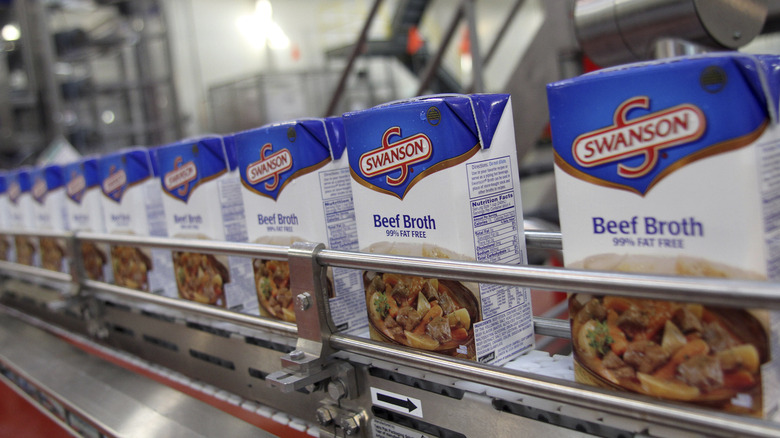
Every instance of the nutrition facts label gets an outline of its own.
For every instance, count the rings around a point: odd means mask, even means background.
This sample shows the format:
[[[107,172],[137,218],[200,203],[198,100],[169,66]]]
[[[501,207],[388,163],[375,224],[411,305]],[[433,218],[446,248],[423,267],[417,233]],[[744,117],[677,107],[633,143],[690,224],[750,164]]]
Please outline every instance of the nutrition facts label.
[[[325,217],[328,240],[327,244],[330,249],[350,251],[358,251],[357,228],[352,197],[349,168],[319,172],[321,193]],[[334,322],[340,330],[345,329],[355,331],[368,325],[363,311],[365,304],[361,271],[341,268],[333,268],[333,284],[336,296],[329,301]]]
[[[173,265],[170,250],[151,248],[150,252],[152,261],[152,267],[148,274],[150,292],[169,297],[178,297],[177,288],[174,278]],[[155,237],[167,237],[167,227],[165,219],[162,195],[158,179],[149,179],[144,183],[142,196],[145,203],[148,235]],[[127,203],[131,209],[135,205],[124,200],[123,204]]]
[[[485,262],[509,264],[523,263],[523,243],[520,236],[517,209],[520,202],[515,196],[510,157],[501,157],[467,165],[472,223],[473,227],[476,259]],[[503,361],[531,345],[528,340],[533,334],[530,307],[526,306],[520,311],[509,311],[529,301],[529,292],[524,288],[490,284],[480,284],[480,299],[482,306],[483,321],[475,325],[475,337],[477,348],[477,360],[481,362]]]
[[[257,299],[252,262],[251,258],[234,256],[229,256],[228,260],[230,275],[230,280],[225,286],[225,298],[227,307],[231,310],[248,314],[257,315],[259,311],[259,304]],[[230,174],[218,180],[218,189],[220,198],[224,236],[226,241],[235,242],[246,242],[248,238],[245,220],[243,202],[241,196],[241,185],[238,175]]]
[[[320,172],[320,184],[328,236],[328,245],[330,249],[353,251],[358,251],[357,232],[353,202],[350,186],[350,176],[348,168]]]
[[[220,197],[224,237],[226,241],[233,242],[246,242],[248,239],[246,228],[243,203],[241,196],[241,189],[240,180],[237,175],[231,174],[219,180],[218,190]]]
[[[522,248],[519,238],[516,207],[510,160],[505,157],[492,160],[474,163],[467,166],[469,185],[471,212],[472,216],[477,260],[496,263],[516,264],[521,262]]]
[[[499,263],[515,264],[520,263],[521,246],[520,246],[514,199],[514,194],[512,191],[479,200],[472,200],[472,214],[474,222],[475,242],[477,249],[476,254],[478,260]]]
[[[759,156],[761,192],[762,196],[762,208],[765,232],[765,239],[769,254],[769,260],[767,260],[768,278],[774,280],[780,279],[780,268],[778,268],[780,257],[780,194],[780,147],[780,138],[771,138],[772,141],[758,145]]]

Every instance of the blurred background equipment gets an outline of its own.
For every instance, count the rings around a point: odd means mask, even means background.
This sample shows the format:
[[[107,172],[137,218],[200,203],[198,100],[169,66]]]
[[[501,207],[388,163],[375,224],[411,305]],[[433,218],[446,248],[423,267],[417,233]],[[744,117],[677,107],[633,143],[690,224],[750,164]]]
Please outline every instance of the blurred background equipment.
[[[630,1],[608,0],[577,1],[574,17],[577,35],[583,50],[593,61],[602,66],[608,66],[635,61],[716,50],[737,50],[752,41],[763,30],[769,11],[770,2],[762,0],[644,0]],[[777,14],[777,5],[773,6],[773,12]]]
[[[0,146],[6,166],[31,160],[56,139],[65,137],[81,154],[108,151],[135,144],[157,144],[176,140],[182,136],[164,7],[156,0],[118,1],[48,1],[33,0],[6,2],[1,6],[3,49],[0,55],[3,60],[0,74],[3,91],[0,95],[2,134]]]

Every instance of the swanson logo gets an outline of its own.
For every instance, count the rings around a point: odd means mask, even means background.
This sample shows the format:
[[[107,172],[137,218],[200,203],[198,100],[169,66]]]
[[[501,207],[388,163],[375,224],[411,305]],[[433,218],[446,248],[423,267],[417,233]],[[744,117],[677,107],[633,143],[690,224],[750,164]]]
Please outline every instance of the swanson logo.
[[[613,125],[581,135],[574,140],[572,147],[573,156],[579,166],[592,167],[607,163],[620,161],[639,156],[645,157],[638,166],[630,167],[618,162],[617,175],[627,178],[639,178],[649,173],[657,164],[660,150],[695,141],[703,136],[706,126],[706,118],[699,108],[691,104],[682,104],[627,121],[626,114],[633,109],[649,109],[650,99],[646,96],[637,96],[623,102],[616,110],[613,117]]]
[[[37,200],[38,202],[42,202],[43,198],[46,193],[48,188],[46,182],[43,178],[37,179],[36,180],[32,187],[32,192],[33,198]]]
[[[71,175],[71,179],[66,185],[66,192],[67,196],[79,202],[86,188],[86,181],[84,176],[73,172]]]
[[[113,164],[109,170],[109,176],[104,179],[102,186],[104,192],[110,196],[114,197],[114,192],[115,192],[123,188],[127,183],[127,177],[124,169],[119,169],[118,172]]]
[[[197,179],[197,168],[192,160],[182,165],[183,158],[180,156],[175,158],[173,163],[174,169],[166,173],[164,177],[164,185],[166,190],[170,192],[177,190],[177,194],[180,196],[185,197],[189,189],[189,183]]]
[[[15,181],[13,181],[8,188],[8,195],[10,200],[14,203],[16,203],[18,199],[21,194],[21,187],[19,183]]]
[[[401,137],[401,127],[395,126],[386,130],[382,137],[382,146],[361,155],[359,159],[359,167],[364,176],[369,177],[388,173],[400,169],[400,175],[396,177],[386,176],[387,185],[396,186],[402,185],[409,175],[409,166],[426,160],[432,156],[433,149],[431,140],[426,135],[421,133],[390,143],[390,136]]]
[[[268,155],[272,148],[271,143],[267,143],[260,149],[260,160],[248,165],[246,169],[246,179],[250,184],[255,185],[270,179],[270,181],[265,183],[264,188],[269,191],[275,190],[279,185],[281,180],[280,175],[282,172],[289,170],[293,167],[293,159],[290,151],[286,149],[282,149],[270,155]]]

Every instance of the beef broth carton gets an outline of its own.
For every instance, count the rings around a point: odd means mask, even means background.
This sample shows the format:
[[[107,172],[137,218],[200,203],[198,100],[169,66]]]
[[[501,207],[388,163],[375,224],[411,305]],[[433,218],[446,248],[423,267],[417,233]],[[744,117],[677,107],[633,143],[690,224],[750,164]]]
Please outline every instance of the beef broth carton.
[[[778,122],[778,59],[725,54],[657,61],[598,72],[548,85],[556,177],[565,263],[569,267],[601,270],[776,281],[780,280],[780,133]],[[611,296],[574,294],[569,299],[576,379],[581,382],[757,416],[771,417],[777,409],[780,368],[778,312],[720,308],[687,303],[683,294],[678,302],[641,300]]]
[[[526,263],[525,244],[511,100],[508,95],[454,95],[425,97],[346,114],[344,120],[360,250],[366,252],[515,264]],[[379,272],[363,272],[363,278],[370,332],[373,339],[499,365],[534,347],[532,312],[529,291],[525,288],[486,284],[475,284],[439,279]]]
[[[31,191],[31,168],[26,167],[10,171],[7,176],[9,207],[9,229],[19,231],[34,231],[34,201]],[[38,248],[38,240],[27,236],[16,235],[13,240],[13,255],[12,260],[24,265],[40,267],[40,254]]]
[[[65,192],[62,168],[58,165],[48,165],[31,170],[31,191],[33,199],[33,227],[39,231],[51,231],[62,232],[68,230],[67,212],[65,202]],[[64,238],[40,237],[39,242],[41,266],[46,269],[62,272],[69,272],[67,254],[67,242]]]
[[[0,261],[12,261],[13,240],[11,236],[2,232],[10,229],[10,200],[8,196],[7,185],[7,177],[5,172],[0,173]]]
[[[156,164],[150,150],[145,148],[132,148],[103,156],[98,161],[98,170],[103,196],[102,200],[104,220],[107,233],[143,237],[167,237],[167,232],[162,201],[162,194]],[[170,251],[159,249],[150,249],[134,245],[112,245],[110,251],[114,284],[121,286],[171,297],[177,296]]]
[[[357,239],[348,164],[344,150],[343,124],[339,118],[298,120],[266,126],[234,135],[245,209],[248,241],[258,243],[288,245],[300,241],[321,242],[331,249],[357,251]],[[289,270],[287,262],[257,259],[253,263],[255,284],[262,315],[291,322],[295,322],[294,300],[289,286]],[[335,268],[328,275],[329,305],[334,322],[339,329],[354,333],[366,329],[361,277],[358,271]]]
[[[159,148],[156,153],[163,193],[163,202],[168,233],[175,238],[244,242],[246,238],[241,188],[236,168],[235,150],[227,139],[217,136],[184,141]],[[258,305],[252,278],[252,268],[250,259],[180,251],[174,251],[172,257],[178,293],[181,298],[251,314],[258,314]]]
[[[98,157],[88,157],[63,166],[63,175],[65,187],[67,213],[70,230],[74,232],[106,233],[103,212],[101,182],[98,171]],[[81,241],[80,248],[84,274],[88,279],[113,283],[113,275],[109,258],[110,250],[108,245],[100,244],[87,241]]]

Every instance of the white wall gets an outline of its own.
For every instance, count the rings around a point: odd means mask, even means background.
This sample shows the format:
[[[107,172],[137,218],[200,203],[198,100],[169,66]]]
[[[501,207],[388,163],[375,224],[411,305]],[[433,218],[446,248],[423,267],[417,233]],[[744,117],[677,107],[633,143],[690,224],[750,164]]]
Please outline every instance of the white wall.
[[[206,100],[209,87],[263,72],[305,71],[321,69],[326,65],[325,51],[353,43],[357,37],[374,0],[272,0],[273,18],[283,29],[291,41],[290,47],[280,51],[254,45],[238,28],[239,17],[251,15],[255,9],[255,0],[164,0],[173,55],[174,68],[181,112],[188,118],[183,131],[189,136],[201,134],[209,127]],[[396,1],[385,1],[370,31],[370,38],[385,38],[389,29],[389,23],[396,6]]]

